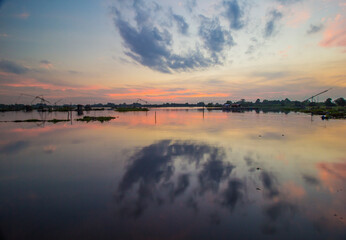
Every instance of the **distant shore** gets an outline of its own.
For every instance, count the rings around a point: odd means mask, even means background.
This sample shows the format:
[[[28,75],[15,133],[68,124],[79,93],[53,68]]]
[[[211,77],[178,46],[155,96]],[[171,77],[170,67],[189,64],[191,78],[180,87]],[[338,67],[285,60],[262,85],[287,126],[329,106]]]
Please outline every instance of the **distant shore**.
[[[229,101],[223,104],[215,103],[217,104],[211,103],[205,104],[203,101],[196,104],[182,103],[147,104],[142,105],[138,103],[128,104],[115,104],[111,103],[103,104],[83,105],[79,104],[54,106],[43,104],[28,105],[20,104],[12,104],[10,105],[0,104],[0,112],[15,111],[24,111],[29,112],[35,110],[43,112],[66,112],[75,111],[80,112],[112,110],[120,112],[143,111],[148,111],[152,108],[165,108],[170,107],[170,108],[193,107],[208,111],[219,110],[237,112],[253,111],[260,112],[300,112],[315,115],[321,115],[325,119],[346,119],[346,107],[344,98],[338,98],[333,101],[329,97],[325,102],[291,101],[289,99],[281,100],[266,100],[260,101],[259,99],[254,102],[248,102],[243,99],[240,101],[235,102]]]

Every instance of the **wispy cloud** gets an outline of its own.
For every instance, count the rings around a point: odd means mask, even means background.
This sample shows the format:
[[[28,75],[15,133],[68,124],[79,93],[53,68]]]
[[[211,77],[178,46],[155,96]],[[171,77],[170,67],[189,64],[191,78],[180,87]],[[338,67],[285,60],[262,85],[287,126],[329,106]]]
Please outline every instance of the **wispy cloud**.
[[[180,33],[184,35],[186,35],[188,32],[189,25],[188,25],[183,16],[175,14],[173,14],[173,18],[176,23],[177,26]]]
[[[190,13],[194,10],[193,9],[197,6],[197,1],[195,0],[186,0],[185,2],[185,6]]]
[[[325,30],[323,35],[323,39],[320,43],[320,46],[325,47],[345,47],[346,45],[346,30],[345,25],[346,27],[346,21],[345,17],[340,14],[338,14],[334,19],[330,20]]]
[[[294,28],[299,26],[307,21],[310,17],[310,12],[307,10],[301,10],[299,11],[295,11],[294,15],[290,18],[288,19],[287,24],[289,27],[293,27]]]
[[[52,69],[53,67],[53,65],[50,61],[46,60],[41,60],[40,63],[40,67],[43,68],[48,69]]]
[[[299,2],[303,2],[305,0],[273,0],[280,3],[284,5],[287,5]]]
[[[314,24],[310,24],[308,31],[307,29],[307,34],[312,34],[320,32],[324,27],[324,26],[323,24],[319,24],[315,25]]]
[[[267,38],[271,37],[275,35],[277,31],[277,26],[280,20],[282,19],[283,15],[281,12],[275,9],[273,10],[271,10],[267,15],[267,21],[265,27],[264,33],[264,37]]]
[[[23,13],[16,14],[15,17],[21,19],[26,19],[30,17],[30,13],[26,12],[21,12]]]
[[[277,71],[267,72],[262,71],[258,72],[255,72],[251,73],[251,76],[254,77],[258,77],[263,78],[268,80],[284,78],[285,77],[292,75],[292,73],[288,72],[281,71]]]
[[[241,8],[237,0],[229,0],[227,1],[223,1],[223,4],[225,8],[225,15],[228,20],[230,24],[230,28],[236,30],[238,30],[244,27],[244,10],[242,9]]]
[[[0,70],[4,72],[18,74],[24,74],[28,72],[29,70],[28,68],[15,62],[10,61],[6,60],[0,60]]]
[[[199,28],[199,34],[204,43],[206,49],[207,49],[212,53],[212,57],[216,60],[213,62],[218,62],[218,53],[222,52],[223,51],[225,47],[234,45],[234,42],[232,37],[230,33],[221,26],[218,18],[211,19],[201,15],[200,17],[201,19],[201,24]]]

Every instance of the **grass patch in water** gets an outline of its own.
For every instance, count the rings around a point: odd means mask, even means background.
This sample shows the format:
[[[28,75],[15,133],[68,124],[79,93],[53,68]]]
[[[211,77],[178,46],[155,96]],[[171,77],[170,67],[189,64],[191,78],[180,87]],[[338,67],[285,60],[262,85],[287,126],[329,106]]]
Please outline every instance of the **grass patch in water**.
[[[83,121],[87,122],[94,121],[104,122],[105,121],[109,121],[113,119],[115,119],[115,117],[107,116],[101,116],[97,117],[89,116],[84,116],[83,118],[77,119],[75,120],[78,121]]]
[[[63,119],[50,119],[52,120],[48,120],[47,122],[51,122],[55,124],[55,123],[62,122],[66,122],[71,120]]]
[[[43,122],[43,120],[35,119],[29,119],[25,120],[15,120],[12,122]]]
[[[147,108],[119,108],[115,109],[115,111],[122,112],[138,111],[149,111],[149,109]]]

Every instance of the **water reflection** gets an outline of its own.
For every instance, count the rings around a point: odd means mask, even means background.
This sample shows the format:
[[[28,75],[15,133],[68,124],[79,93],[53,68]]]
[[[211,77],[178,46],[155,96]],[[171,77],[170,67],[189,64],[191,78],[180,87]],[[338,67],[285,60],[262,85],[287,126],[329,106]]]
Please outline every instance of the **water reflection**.
[[[142,214],[149,203],[160,205],[167,202],[172,202],[177,197],[186,193],[190,186],[190,181],[194,178],[193,190],[189,197],[190,201],[198,196],[203,196],[205,192],[210,191],[218,193],[220,184],[228,179],[234,166],[224,160],[226,156],[224,149],[216,146],[211,146],[206,144],[186,141],[163,140],[143,148],[131,157],[125,173],[120,183],[116,196],[117,202],[124,204],[121,210],[132,216],[137,217]],[[234,206],[238,191],[229,191],[225,198],[232,198],[224,201],[225,206],[229,202]],[[238,187],[232,182],[230,186]],[[197,207],[196,204],[187,204],[192,206]]]
[[[13,154],[18,152],[28,147],[29,145],[29,141],[21,141],[21,140],[19,141],[11,142],[6,144],[2,146],[0,144],[0,153],[9,154]]]
[[[281,239],[290,239],[293,235],[297,239],[303,239],[305,234],[303,228],[295,233],[291,230],[310,226],[309,212],[304,209],[307,203],[301,200],[306,194],[304,189],[292,182],[285,183],[278,175],[261,167],[253,168],[260,163],[248,155],[244,157],[244,165],[232,160],[232,153],[223,147],[194,141],[163,140],[142,148],[133,154],[128,160],[126,168],[115,195],[116,199],[117,211],[123,222],[133,218],[141,223],[141,219],[157,222],[151,218],[154,216],[159,217],[167,208],[173,211],[176,220],[193,219],[196,225],[201,227],[207,224],[224,226],[231,230],[235,236],[250,237],[256,232],[264,237],[268,235],[276,235]],[[319,183],[318,179],[306,174],[302,177],[307,183],[315,185]],[[240,223],[248,226],[252,233],[246,232],[235,223],[235,219]],[[309,233],[313,235],[318,232],[322,235],[324,227],[319,224],[319,228]],[[197,233],[189,229],[184,229],[188,239]],[[221,228],[218,237],[226,237],[221,232],[225,229]],[[321,220],[313,219],[314,226]],[[202,228],[198,230],[203,233],[206,229]],[[260,222],[253,222],[254,218]],[[163,221],[160,226],[165,227]]]
[[[31,123],[0,123],[0,131],[3,137],[0,141],[0,226],[5,239],[231,239],[344,239],[346,234],[345,184],[346,178],[346,163],[343,139],[346,132],[345,125],[340,121],[327,121],[328,128],[324,128],[319,119],[310,123],[310,117],[298,114],[271,114],[211,112],[206,111],[204,120],[200,111],[175,111],[157,110],[157,122],[155,126],[155,112],[141,113],[112,113],[120,116],[117,120],[106,123],[71,123],[46,124],[43,128]],[[21,119],[36,118],[22,115]]]
[[[306,183],[307,183],[313,186],[316,186],[320,184],[320,181],[315,177],[311,175],[305,174],[302,175],[302,176]]]

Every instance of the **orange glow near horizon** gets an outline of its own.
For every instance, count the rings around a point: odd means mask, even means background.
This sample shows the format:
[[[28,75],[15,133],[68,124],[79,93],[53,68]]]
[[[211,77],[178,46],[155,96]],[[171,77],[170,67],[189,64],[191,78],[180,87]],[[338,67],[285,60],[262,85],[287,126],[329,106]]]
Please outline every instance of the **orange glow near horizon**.
[[[192,90],[172,90],[172,91],[165,89],[147,89],[143,90],[137,89],[128,89],[129,92],[125,93],[112,93],[108,94],[108,96],[114,99],[124,99],[134,97],[134,98],[138,97],[142,97],[150,100],[165,101],[168,99],[171,100],[185,98],[185,99],[194,98],[201,98],[206,97],[204,98],[213,97],[229,97],[230,95],[231,94],[219,93],[207,93],[199,92]]]

